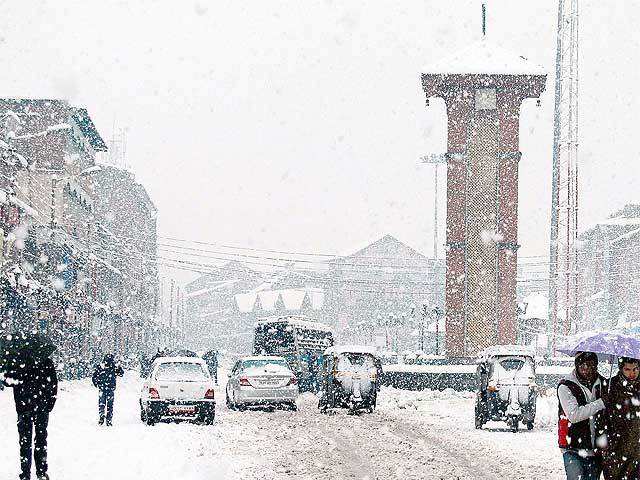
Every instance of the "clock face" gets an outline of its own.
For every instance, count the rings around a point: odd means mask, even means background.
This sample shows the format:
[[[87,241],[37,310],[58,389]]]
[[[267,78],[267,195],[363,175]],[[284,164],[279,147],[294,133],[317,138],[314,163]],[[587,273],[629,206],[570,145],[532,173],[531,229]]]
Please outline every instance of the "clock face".
[[[496,109],[496,88],[482,88],[476,90],[475,95],[475,110],[491,110]]]

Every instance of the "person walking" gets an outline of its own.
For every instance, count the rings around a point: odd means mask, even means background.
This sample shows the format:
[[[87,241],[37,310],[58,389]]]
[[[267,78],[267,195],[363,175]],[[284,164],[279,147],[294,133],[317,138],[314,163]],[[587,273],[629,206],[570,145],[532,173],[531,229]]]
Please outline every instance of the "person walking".
[[[606,408],[604,413],[607,435],[607,440],[604,452],[604,460],[603,471],[605,480],[640,480],[640,360],[631,358],[621,357],[618,362],[619,368],[617,375],[612,378],[610,388],[605,402]]]
[[[602,425],[602,417],[605,406],[602,396],[607,388],[607,381],[597,372],[598,360],[596,353],[586,352],[578,352],[575,356],[575,367],[573,371],[558,383],[557,393],[559,402],[558,411],[558,444],[562,452],[567,480],[598,480],[602,472],[602,456],[599,448]]]
[[[92,380],[93,384],[99,391],[99,425],[103,425],[106,418],[106,426],[112,426],[114,401],[116,386],[116,377],[125,375],[122,366],[116,365],[113,354],[106,354],[101,363],[97,365],[93,373]]]
[[[217,350],[210,350],[203,355],[203,358],[207,364],[209,369],[210,373],[214,379],[216,386],[218,383],[218,354]]]
[[[17,428],[19,436],[20,464],[21,468],[20,479],[27,480],[31,478],[32,456],[36,467],[36,473],[38,480],[49,480],[47,457],[47,432],[49,417],[56,403],[58,380],[54,363],[50,357],[55,349],[49,340],[39,335],[26,335],[18,334],[16,340],[19,351],[8,363],[5,367],[4,380],[5,385],[12,387],[17,417]]]

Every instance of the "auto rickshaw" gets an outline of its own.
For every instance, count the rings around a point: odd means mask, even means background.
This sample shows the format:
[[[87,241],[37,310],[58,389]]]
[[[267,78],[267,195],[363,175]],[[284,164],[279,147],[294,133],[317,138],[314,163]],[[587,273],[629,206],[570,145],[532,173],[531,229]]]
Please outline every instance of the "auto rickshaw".
[[[520,423],[524,423],[529,430],[533,429],[536,411],[537,388],[535,380],[535,359],[534,352],[527,347],[515,345],[501,345],[485,349],[478,357],[477,376],[477,396],[475,408],[475,428],[480,429],[489,421],[505,421],[513,433],[518,431]]]
[[[334,408],[348,408],[350,415],[364,410],[373,413],[377,402],[377,395],[380,388],[382,365],[373,348],[361,346],[335,346],[327,349],[323,355],[320,382],[320,397],[318,407],[322,413]]]

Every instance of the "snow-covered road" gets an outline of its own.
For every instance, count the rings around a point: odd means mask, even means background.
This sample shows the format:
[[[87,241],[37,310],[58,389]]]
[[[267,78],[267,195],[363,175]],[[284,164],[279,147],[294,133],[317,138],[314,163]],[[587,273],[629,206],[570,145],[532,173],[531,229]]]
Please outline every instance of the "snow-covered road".
[[[552,398],[539,401],[539,424],[534,431],[522,431],[516,434],[502,430],[500,424],[491,430],[475,431],[473,424],[473,399],[471,395],[452,392],[411,392],[389,389],[382,390],[378,410],[372,415],[349,416],[343,410],[331,415],[321,415],[316,408],[315,398],[308,394],[299,398],[299,412],[279,411],[228,411],[224,405],[224,388],[219,389],[216,425],[164,424],[148,427],[140,422],[137,402],[140,380],[128,373],[117,391],[115,424],[112,428],[98,427],[96,423],[97,394],[88,381],[62,382],[60,396],[50,422],[50,472],[53,480],[164,479],[343,479],[562,479],[562,466],[553,431],[554,404]],[[18,478],[18,453],[15,414],[10,389],[0,393],[0,480]]]

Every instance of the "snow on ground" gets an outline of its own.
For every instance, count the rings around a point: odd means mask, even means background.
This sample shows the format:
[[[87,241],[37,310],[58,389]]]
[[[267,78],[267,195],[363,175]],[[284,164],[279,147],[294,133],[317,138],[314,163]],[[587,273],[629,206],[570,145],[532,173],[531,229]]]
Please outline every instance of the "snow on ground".
[[[152,478],[156,480],[169,479],[183,479],[187,480],[225,478],[236,478],[237,468],[243,461],[242,454],[236,457],[224,449],[228,435],[239,433],[220,425],[209,427],[187,424],[162,424],[152,427],[143,426],[139,418],[138,395],[141,383],[135,374],[127,373],[116,391],[114,426],[110,428],[97,426],[97,391],[91,384],[90,380],[60,382],[58,399],[49,423],[49,455],[50,473],[53,480],[100,480]],[[0,479],[16,479],[19,472],[16,418],[11,389],[6,389],[0,393],[0,466]]]
[[[116,393],[116,414],[113,428],[97,426],[97,393],[87,380],[61,383],[59,399],[50,422],[50,470],[53,480],[110,479],[249,479],[479,479],[561,479],[563,470],[554,432],[557,404],[553,395],[539,399],[537,425],[533,431],[508,432],[505,425],[496,423],[478,432],[473,423],[474,394],[449,390],[414,392],[385,388],[380,393],[378,410],[372,415],[349,416],[344,410],[323,416],[317,409],[317,401],[312,394],[303,394],[298,401],[299,412],[255,410],[243,412],[228,411],[224,405],[224,387],[219,387],[216,425],[164,424],[148,427],[140,422],[137,399],[140,380],[132,373],[127,373]],[[7,388],[0,397],[0,480],[18,478],[18,452],[12,392]]]

